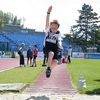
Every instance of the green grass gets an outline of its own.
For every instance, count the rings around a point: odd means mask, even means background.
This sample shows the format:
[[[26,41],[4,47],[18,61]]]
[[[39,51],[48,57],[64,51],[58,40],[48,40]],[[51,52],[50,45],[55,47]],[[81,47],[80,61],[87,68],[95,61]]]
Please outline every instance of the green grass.
[[[44,69],[44,68],[40,66],[42,66],[42,62],[40,61],[37,62],[37,67],[21,67],[20,69],[20,67],[9,70],[8,71],[0,72],[0,83],[25,83],[29,84],[33,82],[33,81],[37,79],[40,74]]]
[[[11,56],[12,54],[12,52],[10,51],[5,51],[5,55],[7,56]]]
[[[70,64],[68,64],[68,66],[71,76],[73,84],[79,91],[80,93],[93,94],[100,94],[100,60],[98,59],[72,59],[72,63]],[[84,77],[86,80],[87,87],[85,88],[80,88],[79,86],[79,82],[78,84],[79,77]]]

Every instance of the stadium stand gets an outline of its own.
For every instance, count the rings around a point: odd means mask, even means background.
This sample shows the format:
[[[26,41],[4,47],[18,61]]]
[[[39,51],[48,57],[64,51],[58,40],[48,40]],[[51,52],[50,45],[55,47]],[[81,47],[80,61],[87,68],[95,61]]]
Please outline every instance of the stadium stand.
[[[26,45],[25,49],[26,51],[29,45],[33,46],[35,44],[39,45],[38,46],[39,51],[43,50],[42,49],[42,47],[44,39],[44,33],[42,32],[43,33],[39,32],[37,32],[33,34],[18,33],[8,33],[0,34],[0,42],[8,42],[9,46],[10,49],[8,50],[14,51],[12,50],[16,50],[21,43],[25,43],[25,47]]]
[[[29,46],[32,46],[32,48],[34,44],[37,44],[39,51],[42,51],[43,47],[43,45],[45,34],[44,32],[37,32],[37,31],[31,34],[29,33],[25,34],[27,33],[0,33],[0,43],[2,43],[6,44],[7,42],[8,47],[7,45],[6,50],[15,51],[19,48],[18,47],[21,43],[25,43],[25,50],[27,50]],[[70,45],[73,45],[70,43],[65,39],[64,40],[63,38],[62,43],[63,47],[65,53],[67,49]],[[75,52],[80,51],[80,47],[75,45],[73,47],[73,51]]]
[[[7,39],[3,36],[4,35],[0,33],[0,42],[9,42],[8,39]]]
[[[14,51],[18,50],[18,46],[22,43],[25,43],[25,50],[27,50],[29,46],[32,46],[32,48],[34,44],[37,44],[39,51],[42,51],[43,47],[43,45],[45,34],[44,32],[35,31],[34,29],[29,29],[25,28],[25,29],[19,26],[13,25],[5,25],[1,31],[0,29],[1,34],[0,32],[0,50],[4,49],[2,50]],[[67,49],[71,44],[74,49],[72,50],[76,52],[77,52],[77,50],[78,52],[80,47],[74,45],[74,46],[68,41],[66,39],[62,39],[62,45],[65,53]]]

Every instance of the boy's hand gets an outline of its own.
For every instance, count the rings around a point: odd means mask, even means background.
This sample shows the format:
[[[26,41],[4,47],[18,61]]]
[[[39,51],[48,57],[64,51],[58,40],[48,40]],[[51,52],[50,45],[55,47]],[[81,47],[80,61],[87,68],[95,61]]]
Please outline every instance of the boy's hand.
[[[50,13],[51,13],[52,10],[52,6],[49,7],[47,12]]]

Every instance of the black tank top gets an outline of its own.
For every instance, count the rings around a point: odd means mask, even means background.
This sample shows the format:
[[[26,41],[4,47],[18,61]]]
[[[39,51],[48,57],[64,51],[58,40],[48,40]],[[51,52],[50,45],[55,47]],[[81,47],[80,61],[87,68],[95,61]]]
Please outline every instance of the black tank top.
[[[56,33],[52,33],[51,31],[48,31],[48,34],[45,39],[45,47],[47,48],[54,49],[54,50],[58,49],[58,44],[57,46],[58,42],[59,34],[61,32],[57,31]]]

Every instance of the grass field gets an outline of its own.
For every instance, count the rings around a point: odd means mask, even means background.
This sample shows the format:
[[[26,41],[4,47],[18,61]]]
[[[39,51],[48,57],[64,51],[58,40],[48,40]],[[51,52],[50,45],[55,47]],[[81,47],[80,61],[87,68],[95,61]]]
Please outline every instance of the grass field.
[[[72,63],[70,64],[68,64],[69,71],[70,71],[73,84],[75,87],[76,88],[78,89],[80,93],[93,94],[100,94],[100,60],[98,59],[72,59]],[[87,87],[85,88],[80,88],[79,85],[79,81],[78,83],[79,77],[84,77],[86,81]]]
[[[42,62],[40,61],[37,62],[37,67],[20,67],[22,68],[18,67],[7,71],[1,72],[0,73],[0,83],[29,83],[29,84],[33,82],[40,74],[44,69],[42,66],[41,68]]]
[[[80,93],[93,94],[100,94],[100,60],[92,59],[72,59],[72,63],[70,64],[68,64],[69,72],[71,75],[73,86],[78,89]],[[0,83],[23,83],[30,84],[39,77],[39,76],[44,69],[44,67],[42,67],[42,62],[41,60],[37,62],[37,67],[20,67],[22,68],[18,67],[7,71],[1,72],[0,73]],[[86,81],[87,87],[85,88],[81,88],[79,87],[79,83],[78,81],[80,77],[84,77]]]

